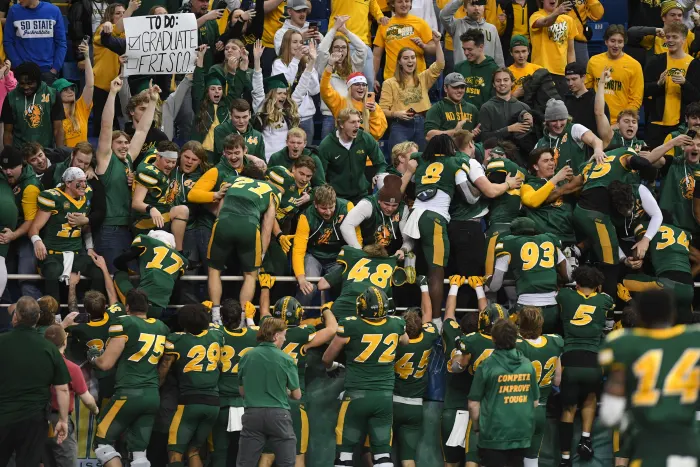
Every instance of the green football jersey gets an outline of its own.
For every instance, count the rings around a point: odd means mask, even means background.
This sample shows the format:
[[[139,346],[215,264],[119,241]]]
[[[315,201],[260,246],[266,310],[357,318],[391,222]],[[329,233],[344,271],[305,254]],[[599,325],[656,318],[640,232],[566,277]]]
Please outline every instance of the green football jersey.
[[[175,357],[174,368],[178,381],[179,392],[180,396],[199,395],[218,396],[218,383],[220,375],[219,364],[223,342],[223,334],[215,330],[206,330],[197,335],[184,332],[169,333],[165,345],[165,353]]]
[[[516,346],[531,362],[535,370],[536,379],[538,383],[540,392],[540,397],[539,401],[540,405],[546,405],[549,396],[551,392],[552,383],[555,373],[557,362],[563,352],[564,345],[564,341],[561,336],[554,334],[545,334],[534,340],[526,339],[519,340]]]
[[[268,182],[277,188],[281,194],[279,204],[277,207],[276,217],[280,225],[287,219],[295,215],[299,212],[299,208],[296,204],[297,199],[305,194],[311,192],[311,185],[307,183],[303,188],[299,188],[290,170],[282,166],[269,167],[266,174]]]
[[[666,162],[671,164],[662,180],[659,196],[659,207],[672,213],[675,224],[690,233],[696,233],[700,231],[698,224],[693,215],[693,197],[695,185],[700,179],[700,164],[692,164],[687,161],[685,157],[671,159]]]
[[[78,323],[65,329],[69,335],[67,351],[72,360],[76,362],[85,362],[88,348],[93,347],[100,349],[104,349],[109,337],[109,329],[116,319],[125,315],[125,307],[120,303],[116,303],[107,308],[101,320],[86,322],[88,323]],[[98,378],[107,373],[113,373],[116,368],[107,372],[95,368],[93,370]]]
[[[118,318],[109,328],[109,339],[126,339],[126,343],[118,362],[115,389],[143,389],[148,388],[159,389],[159,382],[157,368],[165,348],[166,339],[170,332],[167,326],[159,320],[152,318],[144,318],[127,315]]]
[[[499,240],[495,248],[496,259],[507,255],[509,264],[509,271],[513,273],[515,278],[517,295],[555,292],[558,288],[556,267],[558,260],[558,251],[561,247],[561,241],[552,234],[539,234],[531,236],[521,236],[509,235]]]
[[[288,327],[285,341],[281,350],[293,358],[297,364],[300,387],[303,396],[305,393],[305,375],[307,364],[307,354],[304,346],[314,338],[316,333],[316,328],[311,325],[302,324],[298,326]]]
[[[606,156],[602,164],[598,164],[593,160],[585,164],[581,171],[584,181],[582,191],[600,187],[606,188],[614,180],[626,180],[631,170],[627,168],[622,164],[627,163],[628,159],[638,154],[634,150],[630,148],[623,147],[605,152]]]
[[[336,260],[344,267],[325,276],[332,286],[338,285],[342,282],[341,294],[334,302],[333,311],[337,319],[346,317],[346,310],[352,310],[351,316],[355,316],[355,301],[368,287],[375,286],[383,290],[391,300],[392,294],[392,275],[396,265],[396,257],[369,257],[364,251],[345,245],[340,252]]]
[[[492,200],[489,209],[489,221],[491,224],[498,223],[510,223],[518,216],[521,206],[520,193],[520,189],[516,188],[508,191],[502,195]],[[512,176],[516,176],[521,179],[525,180],[525,171],[516,163],[506,158],[492,158],[487,165],[485,169],[486,176],[499,173]]]
[[[88,184],[82,198],[76,200],[59,188],[42,191],[38,196],[37,205],[40,210],[50,212],[51,216],[41,231],[41,237],[47,250],[62,252],[72,251],[76,252],[82,249],[82,229],[78,227],[71,227],[66,216],[70,213],[76,213],[89,214],[92,195],[92,190]]]
[[[140,276],[139,287],[147,293],[149,301],[154,305],[165,308],[169,305],[171,295],[177,279],[183,274],[188,263],[187,258],[173,248],[157,239],[144,235],[138,235],[131,244],[142,250],[139,259],[139,270]]]
[[[473,377],[477,369],[492,353],[495,347],[491,336],[478,332],[474,332],[465,336],[462,340],[466,346],[466,353],[471,356],[466,371]]]
[[[649,245],[649,252],[653,268],[656,276],[661,276],[665,273],[674,271],[691,274],[691,270],[689,256],[689,247],[692,237],[688,232],[674,225],[663,223]],[[641,239],[646,231],[648,223],[640,224],[635,231],[637,239]]]
[[[593,293],[587,296],[579,291],[567,288],[561,288],[557,295],[557,301],[560,312],[560,318],[563,325],[564,352],[579,350],[593,352],[598,352],[602,341],[606,318],[609,314],[612,319],[612,312],[615,306],[614,300],[605,293]]]
[[[568,122],[561,135],[553,136],[546,131],[542,138],[536,143],[535,148],[540,148],[545,147],[554,149],[553,157],[557,165],[555,173],[562,169],[569,162],[574,172],[574,175],[579,175],[581,166],[586,159],[586,148],[584,144],[579,145],[572,136],[571,132],[573,127],[573,122]]]
[[[4,174],[0,174],[0,202],[4,208],[0,212],[0,231],[8,228],[13,231],[15,230],[18,224],[18,207],[15,203],[15,196],[13,192],[13,189],[9,184]],[[9,248],[8,244],[0,245],[0,256],[5,257]]]
[[[394,363],[399,340],[405,331],[405,321],[399,317],[389,316],[381,320],[371,321],[352,316],[343,319],[339,322],[337,336],[343,338],[350,338],[345,346],[346,364],[347,371],[345,381],[345,390],[380,390],[394,391]]]
[[[422,333],[417,337],[410,340],[408,345],[399,345],[396,355],[396,361],[394,365],[395,381],[394,394],[402,397],[413,398],[422,398],[427,387],[428,380],[424,377],[428,367],[429,359],[434,343],[440,336],[435,326],[431,323],[424,323]]]
[[[547,204],[543,204],[536,208],[529,208],[524,205],[524,210],[526,217],[534,221],[539,232],[547,232],[556,235],[559,240],[563,242],[574,242],[576,239],[573,224],[573,205],[567,201],[565,197],[561,197],[556,200]],[[543,187],[549,181],[541,177],[527,176],[525,184],[529,186],[536,191]]]
[[[255,326],[233,330],[231,331],[219,326],[223,336],[223,345],[221,349],[220,364],[220,376],[218,384],[220,396],[220,404],[222,407],[229,406],[242,406],[242,399],[236,402],[234,399],[241,398],[239,391],[239,383],[238,372],[240,359],[249,351],[257,345],[257,335],[259,328]]]
[[[175,204],[180,188],[178,181],[174,175],[174,169],[171,175],[167,175],[154,165],[143,163],[138,166],[134,180],[134,182],[144,186],[148,191],[144,199],[144,204],[153,206],[161,213],[168,213]],[[132,215],[136,219],[150,218],[150,214],[132,211]]]
[[[665,431],[692,428],[696,423],[696,413],[700,383],[700,327],[696,325],[689,326],[679,325],[671,328],[659,329],[648,329],[638,328],[613,331],[607,337],[599,355],[599,362],[604,369],[619,368],[625,370],[625,390],[627,401],[627,408],[633,418],[635,428],[642,430]]]
[[[259,224],[261,216],[268,208],[273,203],[276,208],[279,203],[279,199],[275,188],[270,184],[264,181],[251,179],[246,177],[238,176],[233,176],[224,181],[231,184],[226,194],[218,218],[223,219],[231,216],[242,222],[254,222]]]
[[[458,322],[452,318],[444,320],[443,324],[442,335],[444,352],[447,360],[446,365],[447,370],[446,381],[446,386],[443,409],[467,409],[467,398],[472,380],[472,375],[467,371],[456,373],[451,372],[452,365],[454,358],[458,356],[455,341],[456,337],[464,337],[463,333]]]
[[[421,153],[415,153],[410,157],[417,161],[417,166],[414,176],[416,186],[415,191],[417,198],[421,199],[421,195],[425,191],[427,198],[433,197],[436,190],[444,192],[452,198],[454,193],[456,184],[455,179],[458,172],[463,171],[466,175],[468,172],[468,162],[463,157],[457,156],[452,157],[441,155],[436,155],[434,161],[426,161],[421,157]],[[432,191],[432,196],[427,196]]]

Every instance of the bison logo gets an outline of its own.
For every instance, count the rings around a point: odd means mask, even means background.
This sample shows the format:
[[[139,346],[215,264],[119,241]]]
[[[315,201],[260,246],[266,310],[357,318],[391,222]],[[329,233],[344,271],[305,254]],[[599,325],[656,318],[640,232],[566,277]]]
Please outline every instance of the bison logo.
[[[693,199],[695,184],[695,179],[691,176],[686,176],[680,180],[680,187],[682,196],[686,199],[691,200]]]
[[[43,114],[43,110],[41,106],[37,105],[30,105],[25,114],[25,118],[26,122],[30,128],[34,129],[38,128],[41,124]]]

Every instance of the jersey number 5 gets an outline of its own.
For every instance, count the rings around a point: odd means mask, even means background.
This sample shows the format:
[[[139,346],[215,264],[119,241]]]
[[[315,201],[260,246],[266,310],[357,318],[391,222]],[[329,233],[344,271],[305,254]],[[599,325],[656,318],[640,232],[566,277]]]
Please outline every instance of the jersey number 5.
[[[579,305],[574,315],[573,319],[569,320],[571,324],[577,326],[584,326],[590,323],[593,319],[591,315],[595,312],[595,306],[587,305]]]

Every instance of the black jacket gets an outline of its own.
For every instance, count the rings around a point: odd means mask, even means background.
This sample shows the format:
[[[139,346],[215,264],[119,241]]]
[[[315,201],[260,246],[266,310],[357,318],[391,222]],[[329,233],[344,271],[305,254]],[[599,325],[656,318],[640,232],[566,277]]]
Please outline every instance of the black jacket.
[[[647,122],[663,120],[664,108],[666,103],[665,86],[659,86],[658,81],[659,77],[667,68],[667,54],[657,54],[649,61],[644,69],[644,95],[646,102],[645,109]],[[681,109],[680,122],[684,121],[685,111],[686,107],[692,102],[700,100],[700,60],[694,59],[690,64],[685,76],[686,80],[685,84],[681,85]]]

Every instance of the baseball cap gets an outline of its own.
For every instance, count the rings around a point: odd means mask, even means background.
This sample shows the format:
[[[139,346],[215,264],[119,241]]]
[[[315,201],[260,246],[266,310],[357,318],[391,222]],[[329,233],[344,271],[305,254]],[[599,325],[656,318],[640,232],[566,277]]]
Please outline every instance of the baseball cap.
[[[511,38],[510,45],[510,47],[511,51],[514,47],[519,46],[523,46],[527,47],[529,46],[529,42],[526,36],[522,35],[516,35]]]
[[[306,1],[306,0],[288,0],[287,3],[287,8],[290,9],[297,11],[310,8],[309,7]]]
[[[586,70],[585,66],[577,62],[571,62],[566,65],[565,70],[565,75],[575,75],[586,76]]]
[[[73,83],[69,81],[64,78],[59,78],[51,85],[56,91],[60,93],[62,91],[67,88],[73,87],[77,86]]]
[[[452,72],[445,77],[444,82],[445,86],[455,87],[466,86],[466,82],[461,74],[457,72]]]
[[[485,0],[472,0],[471,3],[473,5],[486,5],[487,1]]]
[[[23,159],[22,153],[17,149],[11,146],[6,146],[0,154],[0,167],[3,169],[11,169],[16,167],[22,165]]]

